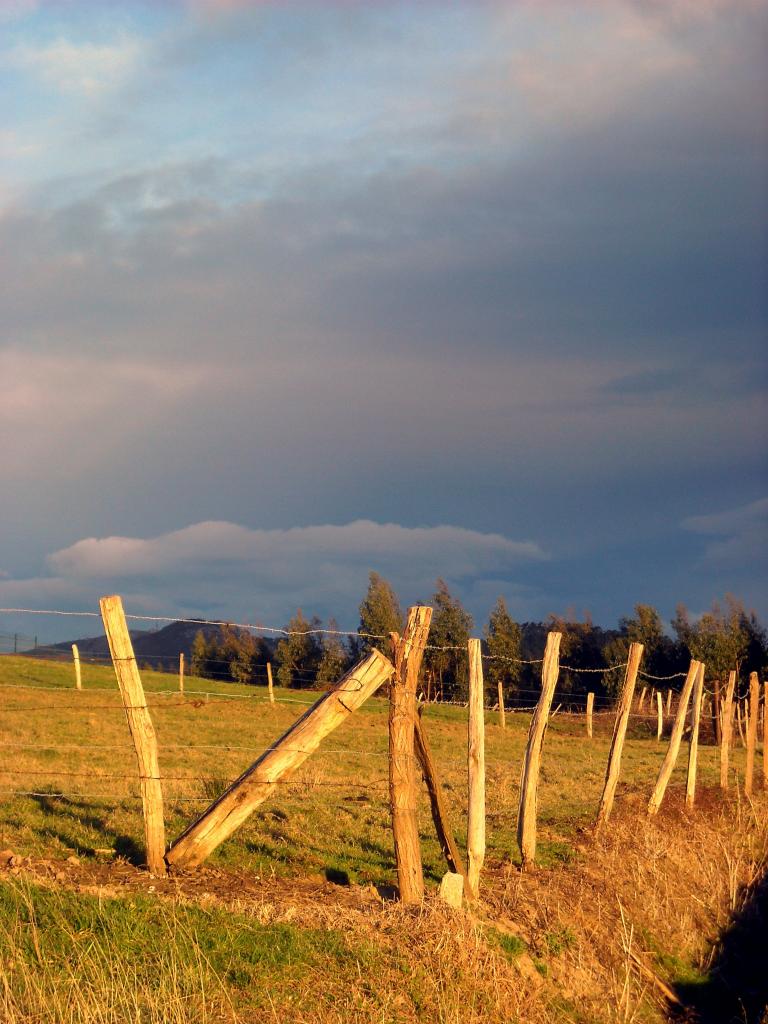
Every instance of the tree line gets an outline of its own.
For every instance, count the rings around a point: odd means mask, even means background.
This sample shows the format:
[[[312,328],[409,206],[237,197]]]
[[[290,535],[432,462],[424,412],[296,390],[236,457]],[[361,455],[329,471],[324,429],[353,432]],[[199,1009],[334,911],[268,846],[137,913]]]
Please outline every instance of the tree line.
[[[686,671],[691,656],[706,663],[710,679],[723,680],[734,668],[745,681],[750,671],[764,672],[768,663],[768,636],[754,613],[746,611],[741,601],[730,595],[697,619],[681,603],[671,623],[674,636],[666,634],[659,612],[650,605],[637,604],[633,615],[621,618],[617,629],[604,629],[593,624],[589,615],[549,616],[545,622],[515,622],[500,596],[481,632],[487,700],[494,702],[501,682],[508,707],[534,704],[540,685],[540,665],[528,663],[541,658],[547,631],[561,631],[561,670],[557,692],[563,701],[579,701],[589,689],[599,696],[614,697],[624,677],[620,670],[602,674],[577,671],[608,668],[625,662],[631,642],[644,644],[643,670],[658,677]],[[192,648],[190,670],[195,675],[250,684],[266,683],[266,662],[273,663],[277,684],[290,688],[323,688],[333,685],[344,672],[376,645],[387,651],[389,643],[374,638],[402,632],[406,618],[391,583],[372,570],[361,606],[357,636],[340,636],[333,618],[325,628],[318,617],[307,619],[299,609],[287,624],[285,637],[275,642],[244,629],[226,625],[215,633],[198,632]],[[433,619],[420,679],[422,695],[429,700],[466,701],[468,686],[467,641],[474,631],[474,619],[441,578],[432,597]],[[663,683],[679,689],[680,678]]]

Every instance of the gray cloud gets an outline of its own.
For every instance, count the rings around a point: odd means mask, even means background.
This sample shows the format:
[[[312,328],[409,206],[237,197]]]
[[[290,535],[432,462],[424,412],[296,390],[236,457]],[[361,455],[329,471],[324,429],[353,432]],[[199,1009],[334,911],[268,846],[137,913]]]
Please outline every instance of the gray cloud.
[[[712,564],[729,568],[748,566],[757,573],[761,572],[768,562],[768,497],[719,513],[689,517],[683,521],[683,529],[712,538],[705,546],[704,559]]]

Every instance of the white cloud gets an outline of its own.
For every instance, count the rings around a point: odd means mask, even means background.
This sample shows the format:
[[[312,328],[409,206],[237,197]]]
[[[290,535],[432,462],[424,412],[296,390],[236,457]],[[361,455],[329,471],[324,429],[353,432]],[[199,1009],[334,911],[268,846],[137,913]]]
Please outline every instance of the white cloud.
[[[706,544],[704,557],[709,562],[731,566],[740,566],[765,560],[768,549],[768,497],[739,507],[733,508],[720,513],[690,517],[682,522],[683,528],[692,532],[716,538]]]
[[[97,96],[121,84],[136,66],[142,48],[135,37],[126,36],[112,44],[75,43],[65,38],[60,38],[45,46],[19,45],[10,54],[11,62],[18,67],[39,74],[43,80],[59,90],[91,97]]]

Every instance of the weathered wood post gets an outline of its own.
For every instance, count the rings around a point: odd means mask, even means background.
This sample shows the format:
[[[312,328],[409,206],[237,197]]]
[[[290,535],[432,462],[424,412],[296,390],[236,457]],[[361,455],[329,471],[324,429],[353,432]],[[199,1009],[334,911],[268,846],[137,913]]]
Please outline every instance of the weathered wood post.
[[[184,692],[184,677],[185,661],[185,657],[182,651],[179,655],[179,691],[182,695]]]
[[[689,748],[689,755],[686,788],[686,806],[691,809],[694,805],[696,781],[699,732],[701,719],[704,677],[704,665],[700,663],[693,692],[693,712]]]
[[[77,691],[82,689],[81,671],[80,660],[78,645],[73,643],[72,646],[73,659],[75,672],[75,683]]]
[[[275,704],[275,699],[273,689],[273,681],[271,663],[267,661],[266,665],[268,684],[268,691],[269,699],[270,703]]]
[[[393,665],[375,648],[369,655],[344,675],[334,687],[325,693],[185,830],[170,847],[166,859],[170,865],[180,868],[195,867],[204,861],[214,849],[244,823],[256,807],[275,793],[277,784],[286,779],[318,748],[323,739],[350,717],[393,673]]]
[[[586,726],[587,736],[590,741],[593,737],[593,713],[595,696],[594,692],[590,692],[587,694],[586,717]]]
[[[667,691],[666,706],[666,715],[669,717],[671,713],[672,693],[672,689],[670,687]]]
[[[484,738],[484,685],[480,639],[469,639],[468,644],[469,673],[468,756],[468,812],[467,835],[468,868],[467,881],[470,895],[476,898],[479,892],[479,879],[485,856],[485,761]]]
[[[542,691],[532,718],[522,767],[517,827],[517,840],[521,853],[523,870],[532,867],[535,861],[536,842],[538,782],[543,742],[559,672],[559,650],[562,634],[558,632],[549,632],[542,667]]]
[[[137,758],[144,818],[147,860],[150,872],[157,875],[165,875],[165,834],[163,814],[163,803],[156,735],[146,701],[120,596],[107,596],[100,599],[100,607],[106,635]]]
[[[729,755],[733,732],[733,698],[736,681],[736,671],[730,671],[725,696],[722,706],[721,742],[720,747],[720,790],[727,790],[729,783]]]
[[[441,848],[451,871],[466,877],[466,871],[451,828],[437,770],[428,740],[423,721],[424,704],[420,704],[415,722],[415,751],[428,792],[433,820]]]
[[[657,705],[657,735],[656,739],[657,743],[661,741],[663,733],[663,704],[661,692],[657,691],[656,695]]]
[[[409,609],[405,631],[402,638],[393,636],[395,669],[390,688],[389,727],[389,784],[394,846],[400,900],[404,903],[420,902],[423,897],[423,872],[417,820],[417,795],[414,751],[415,735],[417,681],[432,617],[432,608],[423,606],[414,606]]]
[[[763,708],[762,717],[763,735],[762,758],[763,780],[764,788],[768,788],[768,735],[766,728],[768,725],[768,682],[763,682]]]
[[[750,672],[749,715],[747,725],[747,743],[744,791],[746,796],[751,796],[753,791],[754,764],[757,740],[760,692],[758,677],[756,672]]]
[[[499,724],[502,729],[505,729],[506,724],[505,719],[505,709],[503,687],[502,681],[498,680],[498,700]]]
[[[674,722],[672,728],[668,749],[660,769],[655,786],[648,804],[648,814],[653,815],[657,813],[661,804],[678,755],[684,729],[688,706],[692,689],[698,673],[700,663],[694,659],[691,662],[681,694]]]
[[[633,700],[638,671],[643,652],[643,644],[630,643],[624,681],[615,720],[612,740],[603,790],[594,827],[599,830],[608,819],[611,813],[620,772],[622,751]]]
[[[643,686],[638,702],[637,712],[641,714],[645,699],[647,691],[647,687]]]

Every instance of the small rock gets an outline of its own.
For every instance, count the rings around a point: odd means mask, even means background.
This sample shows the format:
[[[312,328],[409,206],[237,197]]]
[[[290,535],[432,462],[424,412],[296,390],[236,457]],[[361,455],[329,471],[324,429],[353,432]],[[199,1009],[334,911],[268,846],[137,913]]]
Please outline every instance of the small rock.
[[[447,905],[456,909],[460,909],[462,905],[464,886],[464,879],[462,875],[448,871],[443,877],[441,881],[439,892],[440,899],[444,901]]]

